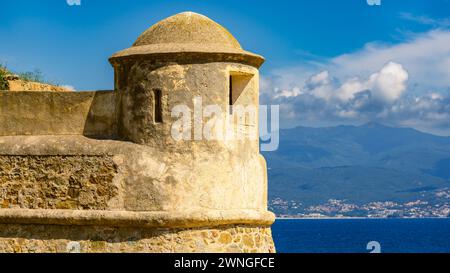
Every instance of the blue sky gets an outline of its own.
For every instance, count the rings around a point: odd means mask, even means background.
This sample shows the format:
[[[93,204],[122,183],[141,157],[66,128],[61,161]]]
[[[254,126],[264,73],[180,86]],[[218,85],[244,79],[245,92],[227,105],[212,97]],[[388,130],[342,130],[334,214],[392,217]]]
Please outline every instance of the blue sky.
[[[450,134],[450,98],[448,94],[450,85],[450,50],[445,49],[450,46],[450,0],[381,0],[381,6],[369,6],[365,0],[263,1],[210,0],[206,1],[81,0],[81,6],[69,6],[65,0],[16,0],[2,2],[3,13],[0,19],[0,61],[17,71],[40,69],[49,80],[74,87],[78,90],[112,89],[113,83],[113,72],[107,60],[112,53],[130,46],[141,32],[161,19],[182,11],[193,11],[206,15],[229,29],[246,49],[264,55],[267,61],[262,70],[262,101],[266,103],[280,103],[282,111],[282,126],[294,125],[323,126],[342,124],[359,124],[369,121],[378,121],[397,126],[409,126],[425,131],[440,134]]]

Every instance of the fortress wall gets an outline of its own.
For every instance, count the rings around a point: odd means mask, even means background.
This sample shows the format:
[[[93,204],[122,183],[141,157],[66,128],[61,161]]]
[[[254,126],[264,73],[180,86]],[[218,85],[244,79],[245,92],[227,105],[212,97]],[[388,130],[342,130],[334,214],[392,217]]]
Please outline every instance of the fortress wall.
[[[263,61],[263,57],[244,51],[230,33],[206,17],[188,12],[170,18],[145,32],[138,40],[143,42],[114,55],[110,60],[115,69],[115,91],[81,92],[28,92],[24,90],[45,88],[21,85],[16,88],[24,91],[0,92],[0,252],[275,252],[270,227],[276,216],[267,210],[267,170],[265,160],[259,152],[258,121],[257,117],[259,101],[259,68]],[[174,137],[173,124],[182,126],[182,138]],[[230,105],[252,107],[248,112],[229,109]],[[183,120],[172,111],[176,106],[182,108]],[[204,113],[207,106],[213,106],[215,116]],[[157,45],[148,42],[162,41]],[[228,138],[229,133],[238,138]]]
[[[223,211],[241,209],[260,211],[266,209],[266,183],[264,158],[258,155],[243,159],[226,153],[222,154],[204,153],[198,160],[189,153],[179,153],[167,154],[155,147],[114,140],[98,140],[79,135],[61,135],[57,136],[0,136],[0,204],[1,208],[44,209],[155,211],[201,211],[207,209]],[[219,162],[214,165],[209,162]]]
[[[140,229],[122,227],[80,226],[34,225],[8,225],[0,224],[0,253],[4,252],[9,253],[17,252],[28,253],[37,252],[52,253],[57,252],[62,253],[67,252],[96,253],[143,252],[166,253],[214,252],[231,253],[243,252],[274,253],[275,249],[271,234],[270,227],[266,227],[247,225],[232,225],[216,227],[208,227],[192,229],[160,229],[138,228]],[[22,234],[18,239],[16,234]]]
[[[0,136],[37,135],[80,135],[104,137],[109,137],[115,135],[116,131],[115,113],[116,103],[116,94],[112,91],[82,92],[25,92],[0,92]]]
[[[101,210],[107,209],[112,200],[119,196],[119,187],[113,182],[117,174],[117,166],[110,156],[36,156],[30,155],[24,156],[0,155],[0,208],[54,209],[71,209],[90,210],[94,209]]]
[[[15,79],[13,80],[7,80],[7,83],[8,91],[27,91],[40,92],[44,91],[61,92],[69,92],[72,91],[64,87],[47,84],[38,82],[34,82],[19,80],[20,79]]]

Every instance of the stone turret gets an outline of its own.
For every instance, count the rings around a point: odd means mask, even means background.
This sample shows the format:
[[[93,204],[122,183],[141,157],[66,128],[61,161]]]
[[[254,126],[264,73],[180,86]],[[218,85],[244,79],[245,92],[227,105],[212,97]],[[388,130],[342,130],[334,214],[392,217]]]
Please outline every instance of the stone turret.
[[[112,252],[122,251],[167,252],[274,252],[274,247],[270,230],[275,215],[267,211],[267,180],[265,160],[259,153],[258,124],[259,68],[264,61],[263,57],[243,50],[239,43],[226,29],[203,15],[187,12],[167,18],[146,30],[131,47],[113,55],[110,60],[115,72],[115,91],[34,93],[26,92],[0,93],[0,183],[2,187],[0,194],[0,251],[10,251],[14,248],[24,252],[30,251],[47,252],[51,251]],[[20,112],[11,113],[20,101]]]
[[[115,70],[115,89],[119,92],[121,115],[119,119],[120,132],[123,137],[138,143],[164,143],[171,142],[170,126],[172,125],[171,110],[178,105],[185,105],[193,109],[193,99],[200,96],[204,105],[217,105],[225,109],[233,99],[232,104],[249,105],[258,105],[258,69],[264,61],[263,57],[243,50],[237,40],[224,28],[205,16],[191,12],[184,12],[168,18],[154,25],[140,35],[132,47],[119,52],[113,55],[110,60]],[[242,92],[242,88],[235,84],[234,89],[230,86],[231,80],[244,82],[246,90]]]

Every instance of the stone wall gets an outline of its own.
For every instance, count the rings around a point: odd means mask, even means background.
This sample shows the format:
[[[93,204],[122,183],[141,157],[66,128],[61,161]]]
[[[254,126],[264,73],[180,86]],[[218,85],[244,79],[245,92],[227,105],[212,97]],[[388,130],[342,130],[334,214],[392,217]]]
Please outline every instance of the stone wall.
[[[41,92],[0,92],[0,252],[64,252],[73,245],[79,245],[81,252],[273,252],[274,248],[270,233],[270,226],[274,220],[274,215],[267,211],[267,182],[265,161],[257,149],[257,140],[251,145],[236,142],[225,145],[219,141],[203,142],[199,141],[150,143],[135,143],[118,138],[117,115],[122,114],[117,108],[117,92]]]
[[[275,252],[270,229],[275,217],[267,208],[267,178],[266,163],[259,151],[258,125],[259,85],[259,68],[264,61],[263,57],[243,50],[237,41],[222,27],[206,17],[188,12],[169,18],[165,22],[144,32],[137,44],[112,56],[110,61],[115,71],[115,91],[61,92],[51,87],[31,83],[7,82],[10,88],[24,90],[16,92],[0,92],[0,252]],[[230,105],[251,108],[247,114],[231,109]],[[203,106],[214,106],[214,111],[208,115]],[[172,110],[183,108],[183,119]],[[50,92],[27,92],[33,89],[46,90]],[[173,136],[177,129],[183,138]]]
[[[40,91],[64,92],[68,92],[73,91],[61,86],[57,86],[49,84],[19,80],[20,79],[15,79],[13,80],[7,80],[8,91]]]
[[[37,252],[41,253],[64,252],[86,252],[90,253],[101,252],[117,253],[122,252],[156,252],[160,253],[213,252],[227,252],[231,253],[242,252],[246,253],[255,252],[271,253],[275,252],[270,228],[266,227],[246,226],[235,225],[212,228],[190,229],[140,229],[84,226],[4,225],[0,225],[0,252]]]
[[[0,136],[35,135],[81,135],[105,137],[110,137],[116,135],[116,127],[115,110],[116,106],[115,93],[111,91],[83,92],[12,92],[0,91]]]
[[[264,159],[258,154],[243,158],[227,152],[194,154],[187,149],[182,153],[165,153],[158,148],[145,145],[140,145],[125,141],[96,139],[73,135],[46,136],[8,136],[0,137],[0,155],[7,156],[21,156],[25,155],[46,157],[51,156],[69,157],[74,156],[107,156],[112,159],[118,168],[118,172],[114,179],[117,186],[121,187],[119,192],[120,198],[115,202],[110,202],[108,209],[139,211],[183,211],[211,209],[216,210],[234,210],[239,209],[266,210],[267,191]],[[28,173],[30,177],[36,173]]]
[[[0,156],[0,208],[53,209],[94,209],[99,210],[106,209],[108,202],[118,194],[118,187],[113,184],[113,179],[117,172],[117,166],[109,156]]]

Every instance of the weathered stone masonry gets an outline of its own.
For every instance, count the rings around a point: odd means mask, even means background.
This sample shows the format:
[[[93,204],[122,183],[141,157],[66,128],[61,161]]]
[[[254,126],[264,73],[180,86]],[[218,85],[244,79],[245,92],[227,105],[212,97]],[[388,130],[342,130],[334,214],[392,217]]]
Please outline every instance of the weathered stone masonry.
[[[259,106],[259,68],[265,60],[260,56],[243,50],[234,37],[221,26],[204,16],[188,12],[167,18],[145,31],[130,48],[114,54],[110,59],[115,71],[115,90],[90,92],[12,92],[0,91],[0,252],[275,252],[270,229],[275,216],[267,210],[267,180],[265,160],[259,153],[258,139],[220,140],[175,140],[171,135],[172,124],[176,120],[170,111],[176,106],[182,104],[192,109],[195,105],[194,98],[201,97],[204,105],[214,104],[224,109],[223,115],[227,115],[230,104]],[[238,121],[238,129],[258,130],[257,120]]]
[[[118,194],[118,187],[113,183],[113,179],[117,173],[117,167],[110,157],[106,156],[0,156],[0,203],[2,208],[43,209],[92,209],[103,210],[108,207],[108,202]]]

